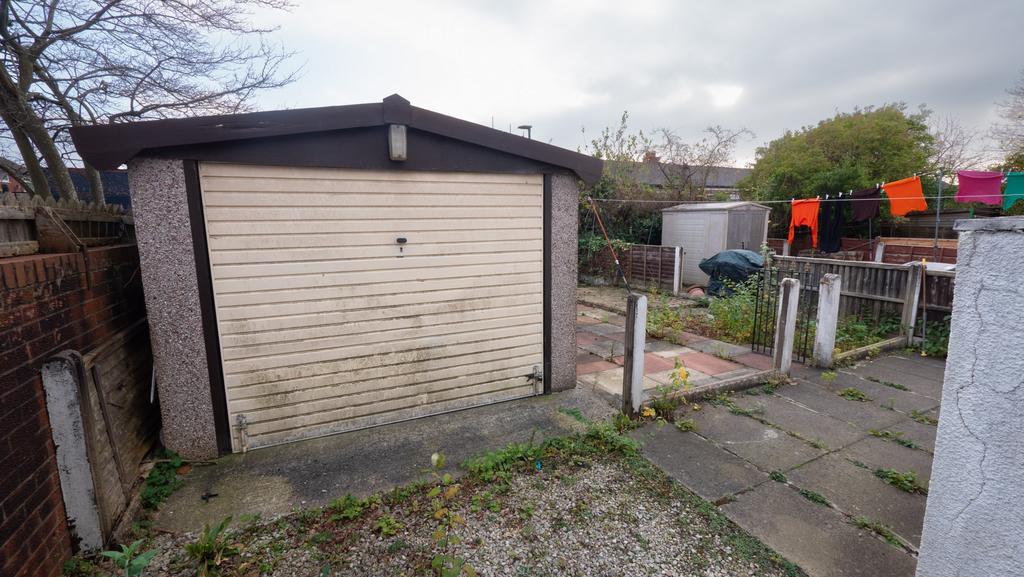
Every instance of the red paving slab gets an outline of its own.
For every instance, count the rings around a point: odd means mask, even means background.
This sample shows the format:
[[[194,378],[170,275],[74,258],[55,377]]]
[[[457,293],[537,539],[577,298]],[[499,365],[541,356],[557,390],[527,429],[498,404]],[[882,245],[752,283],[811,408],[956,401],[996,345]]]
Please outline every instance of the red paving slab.
[[[589,374],[603,371],[618,368],[618,365],[604,360],[593,361],[595,362],[582,363],[578,363],[576,369],[577,376]]]
[[[678,344],[687,345],[697,342],[709,340],[708,338],[697,334],[684,331],[680,331],[675,333],[674,332],[675,340],[682,341]]]
[[[601,322],[599,319],[588,316],[578,315],[576,321],[576,325],[588,325],[597,324]]]
[[[761,370],[766,370],[770,369],[772,360],[771,357],[758,353],[751,352],[746,354],[733,357],[733,360],[749,367]]]
[[[675,366],[674,358],[668,358],[662,357],[653,353],[645,353],[644,358],[644,375],[672,370]],[[615,364],[621,366],[624,362],[624,356],[618,356],[611,359]]]
[[[576,342],[578,346],[591,344],[601,340],[606,340],[602,336],[592,333],[582,331],[577,333],[576,338]]]
[[[678,357],[684,366],[688,368],[692,368],[703,373],[710,375],[715,375],[743,368],[742,366],[707,354],[698,352],[694,352],[682,354]]]

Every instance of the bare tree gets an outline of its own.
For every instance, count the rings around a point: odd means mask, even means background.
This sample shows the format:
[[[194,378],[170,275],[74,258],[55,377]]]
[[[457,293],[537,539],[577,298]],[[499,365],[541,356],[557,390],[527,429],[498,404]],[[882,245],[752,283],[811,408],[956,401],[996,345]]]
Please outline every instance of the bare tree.
[[[1015,86],[1008,90],[1009,99],[998,103],[999,113],[1002,121],[994,124],[991,130],[991,135],[998,143],[1003,154],[1008,157],[1024,153],[1024,71]]]
[[[282,66],[291,55],[267,39],[274,28],[255,26],[250,22],[254,9],[289,9],[287,0],[0,0],[0,120],[4,124],[0,132],[0,170],[38,195],[51,195],[47,172],[61,198],[77,198],[67,166],[78,158],[67,132],[72,125],[232,112],[247,110],[253,94],[293,82],[296,72],[282,73]],[[85,166],[95,201],[102,202],[102,187],[97,170]]]
[[[930,124],[930,131],[934,140],[934,146],[930,162],[935,169],[941,169],[947,174],[953,174],[957,171],[976,168],[983,165],[986,160],[986,156],[979,146],[981,134],[978,130],[965,128],[956,117],[950,115],[940,118],[933,118]]]
[[[661,141],[657,145],[659,164],[668,184],[681,199],[684,193],[699,198],[705,198],[710,177],[716,168],[731,164],[736,147],[741,141],[755,137],[753,132],[745,128],[732,129],[716,125],[704,129],[702,138],[694,143],[686,143],[674,131],[667,129],[661,129],[657,131]]]

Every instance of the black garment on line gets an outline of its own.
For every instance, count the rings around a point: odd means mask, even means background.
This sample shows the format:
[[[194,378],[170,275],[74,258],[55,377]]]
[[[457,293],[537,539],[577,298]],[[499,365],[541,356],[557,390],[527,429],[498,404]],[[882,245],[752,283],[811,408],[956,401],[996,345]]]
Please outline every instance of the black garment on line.
[[[881,201],[881,192],[878,186],[857,191],[852,193],[852,214],[854,222],[860,222],[873,219],[879,216],[880,205]]]
[[[843,206],[843,202],[827,200],[822,200],[820,204],[819,215],[818,250],[824,253],[834,253],[841,250],[841,241],[845,220]]]

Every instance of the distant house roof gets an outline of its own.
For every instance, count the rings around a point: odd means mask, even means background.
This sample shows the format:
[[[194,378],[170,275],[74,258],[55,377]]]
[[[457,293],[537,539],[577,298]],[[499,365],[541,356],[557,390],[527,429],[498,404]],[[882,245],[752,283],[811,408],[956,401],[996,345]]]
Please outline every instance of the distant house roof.
[[[601,176],[602,162],[596,158],[414,106],[396,93],[381,102],[327,107],[270,111],[226,115],[72,127],[71,132],[76,148],[84,160],[93,166],[106,169],[116,168],[144,151],[171,148],[178,149],[206,144],[247,141],[277,137],[379,127],[395,124],[404,125],[412,129],[569,170],[588,183],[596,182]]]
[[[662,210],[662,212],[687,212],[702,211],[729,210],[742,207],[757,207],[767,210],[771,210],[768,206],[754,202],[746,201],[730,201],[726,202],[710,202],[686,203],[673,206]]]
[[[670,183],[670,178],[685,178],[690,174],[699,173],[700,169],[667,163],[650,161],[630,163],[630,169],[638,181],[653,186],[665,186]],[[735,189],[740,181],[750,175],[753,169],[729,167],[712,167],[708,174],[707,188],[712,189]]]
[[[131,205],[127,170],[100,170],[100,177],[104,192],[104,197],[107,204],[117,204],[129,209]],[[83,168],[68,167],[68,172],[80,200],[91,203],[94,199],[88,179]],[[50,185],[51,192],[55,199],[60,199],[58,188],[48,168],[44,168],[43,171]],[[23,190],[17,181],[11,180],[7,184],[11,191],[16,192]]]

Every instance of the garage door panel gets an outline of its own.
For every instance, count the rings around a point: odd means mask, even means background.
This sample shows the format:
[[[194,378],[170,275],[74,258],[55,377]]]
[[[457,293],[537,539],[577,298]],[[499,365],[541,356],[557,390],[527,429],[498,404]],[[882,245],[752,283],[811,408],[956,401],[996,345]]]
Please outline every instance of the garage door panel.
[[[329,388],[294,390],[279,395],[241,400],[231,405],[232,410],[243,412],[260,421],[285,419],[299,412],[306,414],[319,413],[367,403],[397,399],[434,392],[440,392],[456,388],[482,385],[496,381],[523,379],[524,383],[532,373],[538,359],[530,359],[526,362],[520,358],[518,363],[506,368],[493,367],[489,370],[471,374],[460,374],[443,377],[433,373],[427,381],[412,375],[404,375],[400,377],[357,382]]]
[[[431,328],[407,331],[407,338],[396,338],[378,343],[370,336],[341,337],[337,340],[346,344],[318,349],[309,349],[295,353],[285,353],[231,360],[226,358],[223,363],[225,372],[244,373],[278,368],[303,367],[312,364],[327,363],[349,358],[363,357],[366,363],[386,363],[392,354],[414,351],[426,357],[436,354],[451,345],[489,341],[534,334],[542,331],[542,324],[530,318],[508,319],[506,325],[488,329],[452,327],[443,332]],[[475,324],[493,324],[491,320]]]
[[[260,446],[533,394],[538,386],[530,376],[543,362],[543,178],[539,175],[467,174],[241,166],[201,163],[200,174],[229,417],[233,424],[244,414],[246,427],[233,429],[233,448]],[[408,239],[400,251],[395,241],[399,236]]]
[[[249,427],[249,434],[255,436],[300,427],[337,422],[376,413],[397,411],[411,406],[414,410],[433,404],[465,398],[479,397],[491,393],[511,393],[507,398],[519,398],[533,394],[534,386],[525,376],[472,386],[451,388],[414,395],[381,401],[371,397],[365,398],[363,404],[357,404],[334,410],[305,414],[300,414],[274,420],[260,421]]]
[[[432,310],[417,313],[406,311],[407,307],[391,309],[372,309],[365,311],[361,318],[354,314],[345,316],[337,322],[319,321],[312,325],[289,328],[279,327],[261,331],[238,334],[222,334],[221,341],[226,358],[238,358],[234,354],[264,354],[261,347],[280,343],[301,347],[308,343],[312,345],[328,338],[386,332],[413,328],[436,327],[440,331],[446,330],[449,324],[467,321],[498,320],[543,313],[542,300],[535,295],[525,295],[516,299],[501,299],[492,301],[492,306],[472,309],[467,308],[476,303],[454,302],[448,306],[428,305]]]
[[[473,318],[480,315],[457,315],[466,318],[451,319],[447,322],[425,323],[421,326],[409,321],[384,323],[362,323],[358,326],[329,327],[331,332],[337,331],[343,334],[305,337],[295,334],[303,331],[292,331],[291,339],[282,338],[274,342],[225,347],[223,355],[225,361],[231,361],[252,358],[277,356],[301,352],[312,352],[372,343],[414,339],[515,326],[525,322],[534,321],[536,316],[542,312],[541,307],[524,307],[519,310],[506,313],[500,311],[489,318]],[[386,325],[377,329],[376,324]]]
[[[414,382],[428,371],[431,378],[454,378],[461,374],[468,374],[467,365],[497,369],[519,364],[536,364],[535,360],[542,359],[542,346],[534,343],[512,347],[503,347],[432,359],[343,371],[293,380],[279,380],[267,383],[231,387],[232,402],[290,392],[309,391],[312,395],[323,389],[331,389],[342,385],[375,381],[387,376],[394,378],[398,382]]]
[[[520,274],[502,274],[422,280],[417,282],[405,282],[356,285],[349,285],[342,287],[317,287],[301,289],[287,289],[222,295],[218,297],[220,302],[229,304],[219,306],[223,319],[256,319],[269,316],[331,312],[345,308],[361,308],[404,304],[417,304],[425,302],[438,302],[460,298],[473,298],[475,292],[485,296],[508,294],[522,294],[542,282],[542,273],[524,273]],[[375,291],[380,286],[380,293]],[[409,299],[399,301],[392,299]]]
[[[532,273],[543,273],[542,263],[531,260],[524,260],[517,262],[506,262],[483,265],[465,264],[457,265],[453,264],[445,265],[434,262],[428,265],[415,268],[401,268],[373,271],[371,276],[364,270],[341,273],[304,275],[276,276],[261,279],[257,285],[251,278],[213,280],[214,290],[219,294],[332,287],[338,288],[338,297],[345,296],[348,289],[353,285],[399,282],[413,282],[443,278],[468,278],[482,275]]]
[[[392,246],[390,255],[377,257],[367,254],[364,248],[345,251],[335,259],[304,262],[269,262],[253,264],[218,264],[213,266],[214,280],[221,280],[238,278],[247,279],[258,277],[261,281],[260,286],[265,286],[264,280],[270,277],[292,276],[296,277],[345,272],[376,272],[388,270],[405,270],[446,268],[487,264],[499,265],[524,262],[535,262],[544,255],[538,246],[530,247],[525,250],[515,250],[513,246],[494,244],[495,250],[484,253],[465,252],[469,254],[427,255],[417,254],[419,247],[400,253]]]

